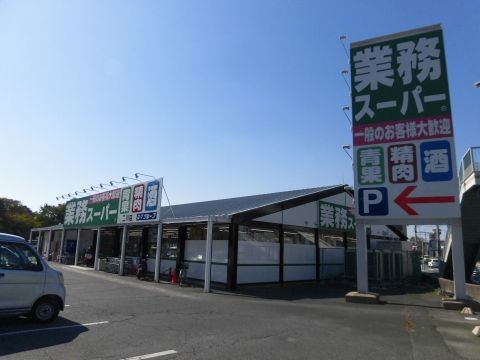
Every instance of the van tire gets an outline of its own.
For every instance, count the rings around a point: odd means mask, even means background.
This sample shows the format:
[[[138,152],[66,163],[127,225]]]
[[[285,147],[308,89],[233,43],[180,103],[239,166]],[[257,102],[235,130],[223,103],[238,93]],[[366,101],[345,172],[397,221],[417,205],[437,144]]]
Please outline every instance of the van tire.
[[[34,320],[41,323],[49,323],[54,321],[57,317],[59,313],[60,308],[57,302],[51,299],[47,298],[40,298],[34,305],[31,312],[31,315]]]

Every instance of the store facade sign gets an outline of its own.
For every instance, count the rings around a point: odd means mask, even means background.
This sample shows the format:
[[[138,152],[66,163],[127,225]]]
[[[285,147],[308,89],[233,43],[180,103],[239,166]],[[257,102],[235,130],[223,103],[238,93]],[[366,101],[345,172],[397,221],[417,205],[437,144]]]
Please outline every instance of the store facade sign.
[[[118,223],[139,223],[147,221],[158,221],[161,203],[162,179],[157,179],[152,181],[136,184],[122,189],[120,200],[120,209],[118,219]]]
[[[162,179],[154,179],[156,180],[141,183],[92,195],[67,202],[65,210],[64,228],[95,227],[103,225],[112,225],[130,223],[155,222],[159,219],[161,203]]]
[[[452,118],[442,31],[439,25],[359,42],[352,43],[350,52],[352,95],[353,139],[354,150],[356,213],[357,219],[383,220],[389,224],[393,224],[392,220],[408,222],[411,218],[424,220],[460,218],[458,184]]]
[[[355,221],[353,208],[323,201],[318,201],[319,217],[319,229],[328,230],[333,230],[345,232],[355,232]]]
[[[96,194],[67,202],[65,210],[64,227],[66,228],[93,227],[101,225],[112,225],[117,223],[119,204],[121,189],[117,189]]]

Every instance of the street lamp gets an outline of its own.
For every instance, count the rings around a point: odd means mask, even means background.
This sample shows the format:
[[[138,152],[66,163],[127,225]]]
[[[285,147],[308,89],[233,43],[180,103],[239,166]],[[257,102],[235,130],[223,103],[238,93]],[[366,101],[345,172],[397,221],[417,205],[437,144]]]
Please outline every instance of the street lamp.
[[[347,69],[343,69],[341,72],[342,78],[343,78],[345,83],[351,93],[351,87],[345,76],[349,74],[349,71]]]
[[[137,178],[132,178],[124,176],[122,178],[123,183],[124,182],[126,182],[126,178],[127,179],[140,182],[142,181]]]
[[[347,113],[347,111],[350,111],[350,106],[344,106],[343,105],[342,110],[345,116],[349,122],[350,126],[352,126],[352,122],[351,119]]]
[[[343,145],[342,148],[344,151],[349,157],[352,161],[353,163],[353,158],[351,154],[347,151],[350,150],[351,150],[351,146],[349,145]]]
[[[130,185],[124,181],[122,182],[115,181],[111,181],[108,183],[112,186],[116,186],[114,185],[115,183],[119,184]]]
[[[151,175],[140,173],[136,172],[138,173],[135,173],[135,178],[138,179],[140,175],[141,176],[150,177],[154,179],[155,179],[155,177]]]
[[[340,41],[347,57],[348,60],[350,58],[349,53],[345,45],[345,44],[347,40],[347,36],[345,35],[340,35],[339,38]]]

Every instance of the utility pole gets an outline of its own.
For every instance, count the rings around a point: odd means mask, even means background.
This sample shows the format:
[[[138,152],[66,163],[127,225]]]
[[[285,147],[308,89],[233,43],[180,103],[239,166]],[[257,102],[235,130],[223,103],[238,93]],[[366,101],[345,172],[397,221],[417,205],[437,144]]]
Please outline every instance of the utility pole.
[[[438,260],[440,264],[441,258],[441,249],[440,236],[440,232],[439,225],[436,225],[436,229],[437,243],[437,250]]]
[[[417,231],[417,227],[418,226],[414,225],[414,229],[415,243],[417,247],[417,251],[418,249],[418,242]],[[423,248],[423,242],[422,240],[421,249],[421,270],[423,270],[423,259],[424,261],[423,255],[424,257]]]

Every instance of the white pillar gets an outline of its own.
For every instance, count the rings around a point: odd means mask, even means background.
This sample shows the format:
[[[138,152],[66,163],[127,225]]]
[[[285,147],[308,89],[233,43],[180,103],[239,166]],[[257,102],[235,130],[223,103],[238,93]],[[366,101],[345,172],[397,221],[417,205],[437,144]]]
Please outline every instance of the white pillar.
[[[205,265],[204,288],[204,292],[210,292],[211,270],[212,245],[213,235],[213,219],[209,218],[207,226],[207,235],[206,248]]]
[[[30,245],[32,241],[32,230],[30,230],[29,239],[28,243],[29,241]]]
[[[41,243],[41,231],[38,231],[38,237],[36,249],[39,254],[42,255],[42,251],[40,241]]]
[[[100,237],[101,231],[100,226],[97,230],[97,234],[95,251],[94,262],[94,270],[99,270],[99,255],[100,243],[101,235]]]
[[[356,226],[356,247],[357,287],[357,292],[364,293],[368,292],[368,263],[366,235],[365,229],[365,225],[361,222],[357,221]]]
[[[65,233],[65,229],[62,229],[62,232],[60,244],[59,259],[60,264],[62,262],[63,252],[64,245]]]
[[[163,191],[163,177],[159,179],[159,200],[157,206],[157,219],[159,222],[157,232],[156,257],[155,264],[154,281],[159,283],[160,277],[161,255],[161,248],[162,236],[163,228],[161,220],[161,207]]]
[[[46,253],[47,255],[46,258],[48,262],[50,251],[52,239],[52,230],[49,230],[48,235],[48,242],[46,248]]]
[[[121,253],[120,263],[119,268],[119,275],[124,275],[124,271],[125,255],[126,245],[127,229],[127,225],[124,225],[123,227],[122,234]]]
[[[77,231],[77,238],[75,254],[74,265],[77,266],[78,264],[78,259],[80,244],[80,240],[81,230],[80,227]]]
[[[453,267],[454,289],[455,300],[466,300],[465,273],[464,255],[463,242],[463,236],[461,223],[459,222],[452,225],[452,253]]]
[[[157,233],[156,250],[155,265],[154,280],[155,282],[159,282],[160,276],[161,250],[162,234],[162,223],[158,223]]]

